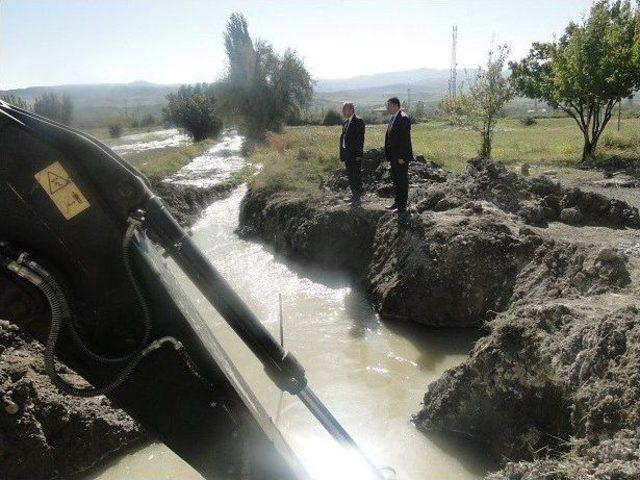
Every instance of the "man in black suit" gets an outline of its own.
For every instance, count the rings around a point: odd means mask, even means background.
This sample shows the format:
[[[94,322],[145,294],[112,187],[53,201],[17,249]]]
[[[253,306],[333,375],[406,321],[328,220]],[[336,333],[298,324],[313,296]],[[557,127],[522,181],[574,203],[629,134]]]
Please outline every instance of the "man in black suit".
[[[359,206],[361,203],[361,197],[363,191],[361,173],[362,161],[365,133],[365,125],[363,120],[359,117],[355,115],[355,107],[353,103],[345,102],[342,108],[342,114],[345,119],[340,138],[340,159],[344,162],[352,194],[350,201],[353,206]]]
[[[406,211],[408,198],[408,167],[409,163],[413,158],[411,138],[411,122],[408,116],[400,109],[400,102],[397,97],[393,97],[388,100],[386,105],[388,113],[391,115],[387,128],[385,139],[385,152],[386,160],[390,162],[392,177],[395,187],[395,199],[393,205],[386,207],[399,213]]]

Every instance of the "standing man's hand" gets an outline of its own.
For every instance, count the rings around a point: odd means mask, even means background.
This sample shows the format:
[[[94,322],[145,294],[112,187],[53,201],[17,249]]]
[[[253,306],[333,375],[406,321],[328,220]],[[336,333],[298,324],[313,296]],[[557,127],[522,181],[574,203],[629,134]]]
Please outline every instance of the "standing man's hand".
[[[401,165],[404,165],[406,163],[404,159],[398,159],[398,163]]]

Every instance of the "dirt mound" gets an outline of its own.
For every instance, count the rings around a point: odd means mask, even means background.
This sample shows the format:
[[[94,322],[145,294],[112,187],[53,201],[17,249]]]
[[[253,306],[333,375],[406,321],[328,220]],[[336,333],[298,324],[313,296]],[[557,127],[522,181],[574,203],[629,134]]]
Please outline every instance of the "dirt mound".
[[[537,243],[543,241],[536,236],[520,235],[518,226],[510,217],[487,202],[471,202],[464,206],[442,212],[429,212],[406,218],[390,215],[383,218],[377,226],[373,258],[369,267],[368,285],[377,310],[384,316],[419,322],[434,326],[467,326],[481,324],[492,312],[501,310],[508,304],[518,272],[529,260]]]
[[[490,334],[478,342],[466,363],[448,372],[428,387],[422,410],[415,417],[416,424],[425,431],[447,431],[467,436],[488,446],[496,456],[515,459],[556,458],[552,460],[529,463],[509,464],[503,472],[490,478],[532,478],[555,466],[568,472],[566,478],[587,478],[576,472],[595,471],[599,468],[598,452],[608,452],[621,441],[618,437],[625,430],[637,431],[640,426],[640,311],[636,303],[637,292],[631,287],[626,258],[615,251],[548,242],[539,247],[530,263],[518,274],[511,306],[489,323]],[[637,443],[635,438],[635,453],[629,452],[626,458],[636,458],[636,463],[623,465],[634,472],[631,476],[595,478],[634,478],[640,474]],[[623,458],[614,454],[602,471],[611,473],[621,466],[614,460]],[[584,465],[577,457],[595,454]]]
[[[594,192],[586,192],[576,188],[565,188],[558,182],[546,176],[530,178],[508,171],[504,165],[478,157],[469,161],[467,168],[459,177],[448,173],[432,162],[424,161],[411,163],[409,168],[410,200],[419,213],[427,210],[442,211],[459,207],[470,201],[483,200],[492,203],[506,212],[517,214],[527,225],[546,226],[548,222],[561,222],[578,226],[602,226],[614,228],[640,228],[640,216],[637,209],[620,200],[612,199]],[[384,198],[393,196],[393,186],[388,162],[384,162],[384,153],[378,150],[372,150],[365,153],[363,161],[363,181],[366,190]],[[345,171],[339,170],[330,175],[323,186],[331,191],[344,191],[348,189],[348,181]]]
[[[143,439],[145,435],[133,420],[122,411],[114,408],[105,397],[81,399],[60,394],[51,383],[44,370],[42,345],[19,331],[17,326],[0,319],[0,455],[0,478],[7,480],[26,480],[47,479],[57,477],[68,478],[92,467],[106,457]],[[81,383],[80,377],[70,370],[64,370],[69,375]]]
[[[558,182],[544,176],[528,178],[507,170],[503,164],[492,162],[479,157],[470,161],[467,170],[459,176],[452,176],[442,183],[430,186],[416,195],[416,209],[420,212],[426,210],[440,211],[459,206],[470,200],[483,200],[493,203],[499,208],[507,212],[516,214],[527,224],[544,226],[549,222],[557,221],[578,226],[585,225],[618,228],[640,228],[640,216],[637,209],[620,200],[612,199],[596,193],[583,191],[576,188],[565,188]]]
[[[627,257],[614,248],[606,247],[600,248],[551,240],[544,243],[535,253],[534,259],[521,270],[514,293],[513,301],[528,302],[559,298],[571,299],[584,295],[596,295],[619,289],[628,285],[631,281],[627,265]]]
[[[373,149],[364,153],[362,165],[362,179],[366,191],[373,192],[382,197],[393,197],[393,185],[389,163],[385,160],[384,151],[380,149]],[[441,183],[451,178],[451,174],[441,168],[436,164],[425,160],[419,156],[420,160],[409,163],[409,181],[412,188],[421,187],[433,183]],[[346,191],[349,187],[348,178],[343,168],[330,174],[322,185],[325,189],[333,191]]]
[[[577,442],[573,444],[572,451],[561,459],[548,458],[529,462],[512,462],[507,464],[502,471],[486,476],[486,480],[511,480],[570,479],[581,480],[585,479],[602,480],[635,480],[640,477],[640,432],[626,429],[618,432],[610,439],[606,439],[594,446]]]
[[[288,192],[250,191],[242,205],[241,228],[273,244],[280,252],[324,266],[346,268],[357,273],[370,292],[377,311],[384,316],[436,326],[471,326],[485,324],[490,333],[477,343],[468,361],[449,371],[429,386],[421,411],[414,417],[418,427],[426,431],[447,431],[481,443],[500,460],[515,459],[491,480],[547,478],[640,478],[638,439],[640,432],[640,316],[637,300],[638,261],[622,254],[613,238],[619,234],[605,229],[640,228],[638,210],[619,200],[565,186],[545,176],[530,178],[508,171],[503,165],[474,158],[461,176],[452,176],[429,162],[410,164],[410,195],[415,212],[398,216],[382,209],[392,191],[388,169],[378,151],[369,153],[362,166],[368,193],[361,209],[349,209],[336,193],[349,188],[343,171],[330,177],[316,198],[303,198]],[[598,231],[596,243],[580,243],[580,230],[590,239]]]

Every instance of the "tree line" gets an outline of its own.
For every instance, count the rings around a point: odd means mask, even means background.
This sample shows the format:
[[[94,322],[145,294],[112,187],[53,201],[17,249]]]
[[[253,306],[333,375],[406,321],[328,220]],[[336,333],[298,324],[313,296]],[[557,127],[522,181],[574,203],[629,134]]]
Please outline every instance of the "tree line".
[[[486,64],[478,69],[468,88],[454,97],[444,97],[438,107],[457,122],[468,124],[480,133],[479,155],[490,158],[496,123],[505,105],[517,96],[531,98],[563,111],[574,119],[584,139],[582,160],[587,161],[595,155],[598,143],[617,106],[640,89],[640,0],[599,0],[592,7],[588,16],[580,23],[570,22],[560,38],[551,42],[534,42],[528,54],[522,60],[507,63],[509,49],[507,45],[500,45],[490,51]],[[195,140],[216,136],[225,123],[237,126],[251,139],[262,139],[267,131],[278,131],[287,123],[295,122],[313,99],[313,81],[301,58],[291,48],[279,54],[267,41],[251,37],[246,19],[242,14],[234,13],[230,17],[223,37],[228,63],[226,73],[220,81],[210,84],[185,85],[167,97],[167,105],[163,112],[166,121],[188,131]],[[33,111],[63,123],[70,123],[73,107],[69,97],[46,93],[34,101]],[[341,123],[339,115],[330,109],[321,122],[327,125]],[[5,98],[8,102],[27,108],[20,98]]]
[[[64,124],[70,124],[73,113],[73,104],[69,95],[63,95],[59,96],[52,92],[44,92],[43,94],[35,98],[33,105],[29,105],[29,103],[22,98],[13,94],[0,96],[0,99],[17,107],[26,110],[31,110],[36,113],[55,121]]]
[[[581,23],[571,22],[560,38],[551,42],[534,42],[527,56],[518,61],[507,63],[510,47],[501,44],[490,51],[485,65],[479,68],[466,91],[453,97],[444,97],[439,108],[480,132],[479,155],[490,158],[496,123],[504,107],[516,96],[531,98],[563,111],[574,119],[584,139],[583,162],[593,158],[601,135],[612,117],[615,107],[640,89],[640,0],[598,0],[592,7],[588,16]],[[176,95],[170,95],[166,114],[169,119],[190,130],[195,122],[198,128],[193,137],[215,133],[223,126],[217,117],[240,126],[249,137],[261,138],[267,130],[279,131],[287,120],[296,118],[313,98],[313,83],[301,59],[290,49],[279,55],[266,41],[251,39],[245,17],[236,13],[230,17],[224,39],[228,62],[228,70],[223,80],[211,86],[183,87]],[[321,122],[326,125],[341,123],[338,115],[330,109]],[[201,106],[188,112],[185,97],[189,97]],[[203,121],[204,112],[209,112],[209,121]]]

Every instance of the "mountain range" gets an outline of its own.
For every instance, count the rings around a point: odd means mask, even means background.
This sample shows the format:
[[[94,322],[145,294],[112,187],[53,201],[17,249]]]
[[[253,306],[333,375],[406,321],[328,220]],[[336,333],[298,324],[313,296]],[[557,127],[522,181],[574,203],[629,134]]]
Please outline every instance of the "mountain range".
[[[37,96],[49,91],[70,96],[74,104],[74,119],[80,124],[104,123],[104,119],[122,114],[136,116],[147,114],[160,115],[163,107],[166,103],[166,95],[177,89],[179,85],[158,84],[142,81],[123,84],[102,84],[38,86],[7,90],[0,93],[17,95],[31,104]],[[410,70],[364,75],[341,79],[320,79],[315,82],[315,106],[323,109],[348,99],[363,105],[374,106],[383,104],[385,99],[394,95],[405,99],[410,88],[412,100],[424,100],[428,105],[435,104],[448,89],[450,71],[444,70],[423,68]],[[459,83],[474,72],[458,70]]]

